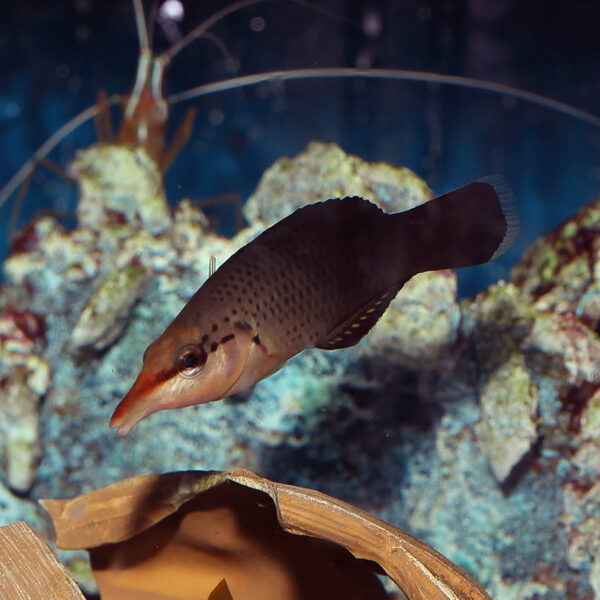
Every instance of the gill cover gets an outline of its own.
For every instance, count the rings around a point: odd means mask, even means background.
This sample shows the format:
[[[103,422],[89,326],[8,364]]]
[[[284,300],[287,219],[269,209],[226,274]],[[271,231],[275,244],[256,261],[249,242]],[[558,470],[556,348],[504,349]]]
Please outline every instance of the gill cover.
[[[144,356],[143,367],[134,384],[115,410],[110,422],[110,427],[117,427],[119,435],[126,435],[143,418],[157,411],[211,402],[226,397],[234,387],[244,372],[252,349],[253,343],[249,333],[241,331],[225,343],[221,343],[214,352],[208,353],[204,365],[188,375],[182,368],[181,352],[187,345],[182,346],[177,341],[178,336],[165,333],[149,346]]]

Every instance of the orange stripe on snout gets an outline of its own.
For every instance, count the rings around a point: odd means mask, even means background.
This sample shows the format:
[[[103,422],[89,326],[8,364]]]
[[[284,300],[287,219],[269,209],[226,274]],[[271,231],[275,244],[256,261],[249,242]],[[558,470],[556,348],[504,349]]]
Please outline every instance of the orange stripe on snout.
[[[154,373],[146,371],[142,371],[138,376],[131,388],[116,408],[110,420],[110,427],[121,426],[123,422],[144,398],[161,383],[176,375],[178,371],[175,367],[171,369],[165,369]]]
[[[142,371],[138,376],[131,388],[116,408],[110,420],[110,427],[118,426],[131,410],[135,408],[136,404],[145,397],[148,393],[154,389],[159,382],[154,374]]]

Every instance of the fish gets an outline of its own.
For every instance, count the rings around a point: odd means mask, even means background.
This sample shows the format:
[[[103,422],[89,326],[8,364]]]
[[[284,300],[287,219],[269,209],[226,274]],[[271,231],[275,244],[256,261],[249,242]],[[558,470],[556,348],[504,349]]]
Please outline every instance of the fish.
[[[279,370],[292,357],[307,348],[337,350],[355,345],[371,330],[404,284],[414,275],[421,272],[478,265],[499,257],[512,243],[518,231],[518,219],[511,190],[502,177],[480,179],[404,212],[387,213],[371,201],[357,196],[332,199],[304,206],[264,231],[224,262],[202,285],[162,334],[146,348],[141,372],[112,415],[109,425],[125,436],[140,420],[157,411],[217,401],[242,391]]]

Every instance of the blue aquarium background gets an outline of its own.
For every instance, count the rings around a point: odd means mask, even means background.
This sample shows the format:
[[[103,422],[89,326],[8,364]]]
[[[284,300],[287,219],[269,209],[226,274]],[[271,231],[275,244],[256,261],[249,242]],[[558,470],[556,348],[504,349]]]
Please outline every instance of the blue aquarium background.
[[[294,156],[312,140],[337,142],[346,151],[368,160],[408,166],[440,193],[491,172],[503,174],[513,186],[522,216],[522,236],[501,262],[460,274],[461,292],[468,295],[503,276],[528,244],[596,196],[600,179],[600,129],[510,96],[434,84],[364,80],[322,80],[266,84],[207,96],[172,107],[171,131],[180,122],[188,105],[198,109],[193,137],[167,174],[168,197],[173,204],[183,197],[203,199],[232,192],[247,199],[263,171],[282,155]],[[595,114],[600,114],[597,30],[598,6],[593,2],[442,1],[436,2],[407,1],[371,2],[352,0],[313,3],[266,1],[229,16],[212,29],[230,54],[227,59],[214,43],[198,40],[176,57],[166,79],[167,94],[229,76],[231,59],[240,75],[276,69],[343,66],[403,68],[474,77],[514,86],[559,100]],[[0,33],[1,64],[0,115],[0,183],[4,183],[60,125],[95,102],[99,90],[122,94],[130,91],[135,73],[138,50],[132,6],[128,1],[75,0],[66,2],[4,2]],[[21,223],[38,210],[73,211],[75,189],[43,169],[37,170],[21,216]],[[75,131],[49,158],[64,168],[76,150],[93,144],[96,138],[91,122]],[[185,19],[171,25],[173,39],[223,6],[222,2],[185,2]],[[231,233],[232,207],[214,209],[224,232]],[[160,50],[169,44],[163,27],[155,26],[155,47]],[[10,216],[10,202],[1,212],[3,226]]]

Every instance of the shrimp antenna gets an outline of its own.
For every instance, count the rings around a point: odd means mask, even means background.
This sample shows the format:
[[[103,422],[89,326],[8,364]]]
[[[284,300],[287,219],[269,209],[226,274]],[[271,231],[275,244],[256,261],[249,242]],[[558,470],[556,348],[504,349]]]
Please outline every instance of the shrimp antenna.
[[[0,191],[0,208],[13,193],[32,173],[38,162],[46,157],[54,148],[59,143],[73,131],[81,125],[97,115],[101,109],[98,105],[94,105],[81,112],[66,123],[61,127],[49,138],[44,142],[32,156],[11,178]],[[121,95],[114,95],[107,99],[107,106],[113,106],[122,100]]]
[[[410,81],[445,84],[508,95],[561,113],[600,128],[600,117],[557,100],[504,84],[468,77],[399,69],[317,68],[282,71],[273,71],[231,78],[197,86],[170,96],[166,99],[168,103],[173,104],[209,94],[256,85],[267,82],[333,78],[346,78],[385,79],[395,81]],[[95,104],[81,112],[66,123],[44,142],[32,156],[9,180],[0,190],[0,208],[4,205],[17,188],[23,184],[32,173],[37,163],[51,152],[57,144],[78,127],[98,114],[100,108]],[[195,28],[156,59],[164,66],[179,52],[192,41],[203,36],[214,42],[223,50],[221,42],[214,35],[207,34],[207,30],[227,15],[266,0],[241,0],[222,9]],[[145,21],[142,0],[133,0],[136,22],[141,53],[151,59],[147,26]],[[330,12],[305,0],[289,0],[330,15]],[[123,100],[121,95],[113,95],[107,101],[106,106],[112,106]],[[137,80],[131,97],[140,92]],[[225,51],[234,71],[233,61]],[[140,68],[143,61],[140,57]]]
[[[177,54],[196,39],[203,37],[210,28],[228,15],[267,0],[240,0],[218,11],[197,26],[180,40],[165,51],[158,58],[167,63]],[[301,5],[306,6],[317,12],[344,22],[351,22],[331,11],[305,0],[291,0]]]
[[[133,0],[135,14],[136,26],[140,47],[140,51],[143,52],[149,48],[149,41],[147,25],[142,0]]]
[[[225,60],[227,64],[227,68],[232,74],[236,74],[238,72],[238,68],[234,59],[232,55],[229,51],[226,46],[220,38],[214,34],[210,32],[206,32],[203,36],[204,39],[213,43],[221,53]]]
[[[147,74],[152,62],[152,53],[149,44],[148,32],[142,0],[133,0],[135,16],[136,26],[140,47],[140,53],[135,82],[129,98],[126,103],[124,114],[125,119],[131,119],[139,102],[139,99],[147,79]]]
[[[84,110],[62,126],[49,138],[43,143],[31,157],[9,180],[0,190],[0,208],[4,205],[18,187],[22,185],[32,173],[37,163],[51,152],[59,142],[81,125],[98,114],[100,108],[96,104]],[[202,23],[176,44],[158,57],[159,63],[166,64],[180,51],[192,41],[206,34],[206,31],[222,18],[236,11],[266,0],[243,0],[224,8]],[[147,61],[151,60],[152,55],[150,50],[148,32],[142,0],[133,0],[134,11],[141,56],[138,67],[138,73],[131,96],[139,97],[143,83],[143,73],[147,66]],[[207,37],[221,49],[229,63],[232,73],[237,71],[233,60],[220,41],[213,34]],[[114,95],[107,100],[107,106],[112,106],[122,101],[122,96]],[[134,110],[129,102],[125,112]],[[305,0],[294,0],[303,4]]]
[[[154,41],[155,24],[157,17],[158,7],[157,0],[153,0],[147,20],[148,37],[149,41],[149,45],[153,45]]]
[[[242,9],[266,0],[241,0],[225,7],[215,13],[210,17],[201,23],[176,43],[161,54],[158,58],[166,64],[177,54],[193,41],[198,38],[203,36],[211,27],[226,16]]]
[[[169,96],[166,101],[173,104],[208,94],[251,86],[266,82],[287,81],[308,79],[351,78],[382,79],[401,81],[411,81],[442,84],[508,95],[556,111],[600,128],[600,117],[557,100],[532,92],[504,84],[468,77],[399,69],[383,69],[337,68],[294,69],[285,71],[272,71],[233,78],[201,85]]]
[[[469,88],[496,93],[509,95],[558,112],[600,128],[600,117],[565,103],[529,91],[498,83],[474,78],[397,69],[318,68],[320,69],[301,69],[286,71],[273,71],[227,79],[194,87],[168,97],[167,101],[173,104],[214,93],[256,85],[267,82],[325,78],[343,78],[362,77],[368,79],[384,79],[402,81],[430,82]],[[95,105],[81,112],[55,132],[11,178],[0,190],[0,208],[13,193],[29,176],[39,161],[47,156],[59,142],[79,126],[95,116],[100,109]],[[122,97],[115,94],[107,100],[109,107],[121,101]]]

